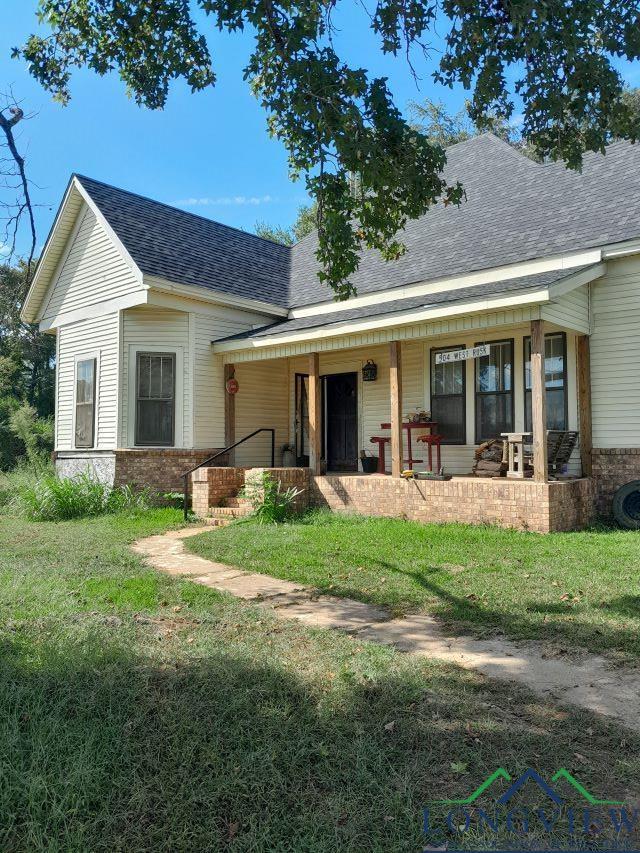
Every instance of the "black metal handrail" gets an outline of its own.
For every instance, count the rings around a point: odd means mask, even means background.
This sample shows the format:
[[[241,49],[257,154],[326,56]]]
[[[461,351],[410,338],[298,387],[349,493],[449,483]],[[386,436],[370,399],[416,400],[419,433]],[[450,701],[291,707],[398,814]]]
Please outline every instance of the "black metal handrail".
[[[207,465],[219,457],[229,453],[229,452],[253,437],[262,432],[267,432],[271,433],[271,468],[275,467],[275,428],[260,428],[245,436],[236,442],[217,452],[211,456],[182,474],[183,482],[184,518],[187,519],[188,515],[188,477],[196,470]]]

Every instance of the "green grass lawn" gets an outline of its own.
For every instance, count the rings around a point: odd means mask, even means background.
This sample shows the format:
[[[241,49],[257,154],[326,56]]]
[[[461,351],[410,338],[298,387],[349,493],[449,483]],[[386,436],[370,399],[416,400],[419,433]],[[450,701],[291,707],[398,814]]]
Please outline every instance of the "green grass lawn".
[[[132,518],[114,516],[58,524],[32,523],[0,515],[0,849],[15,851],[328,851],[415,851],[421,848],[421,809],[429,800],[465,796],[500,765],[517,775],[531,765],[547,776],[563,764],[597,795],[629,798],[639,796],[640,739],[585,712],[562,710],[523,691],[432,661],[415,659],[335,633],[309,630],[190,582],[155,574],[128,550],[129,541],[181,523],[179,513],[163,509]],[[248,525],[227,531],[218,541],[267,534]],[[326,547],[336,566],[339,554],[336,529],[328,525]],[[297,535],[305,525],[267,532],[276,538]],[[532,845],[546,845],[554,839],[540,831],[529,838]],[[360,524],[360,539],[374,530]]]
[[[570,651],[580,648],[604,652],[620,661],[640,658],[640,533],[609,529],[545,535],[504,530],[499,528],[458,525],[425,525],[392,519],[341,516],[319,511],[298,521],[275,527],[247,521],[201,535],[186,544],[200,555],[237,566],[308,584],[330,594],[389,605],[396,614],[422,610],[438,615],[449,630],[483,635],[500,632],[512,638],[549,641]]]

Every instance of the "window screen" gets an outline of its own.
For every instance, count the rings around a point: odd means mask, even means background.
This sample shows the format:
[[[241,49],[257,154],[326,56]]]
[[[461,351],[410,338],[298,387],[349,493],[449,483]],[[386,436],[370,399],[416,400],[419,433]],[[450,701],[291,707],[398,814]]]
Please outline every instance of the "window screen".
[[[547,429],[563,430],[567,428],[566,367],[566,335],[562,332],[545,335],[545,373]],[[532,433],[531,372],[531,338],[527,336],[524,340],[525,409],[525,430]]]
[[[175,394],[175,354],[138,353],[136,367],[136,445],[151,446],[170,446],[174,444]]]

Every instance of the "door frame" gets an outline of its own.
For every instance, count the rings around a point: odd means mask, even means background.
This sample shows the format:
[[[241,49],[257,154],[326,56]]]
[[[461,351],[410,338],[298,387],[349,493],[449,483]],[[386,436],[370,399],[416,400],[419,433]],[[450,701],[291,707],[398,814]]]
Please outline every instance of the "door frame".
[[[294,373],[294,444],[296,459],[296,465],[301,464],[306,460],[306,464],[301,467],[309,467],[309,448],[304,446],[304,436],[302,426],[302,419],[299,420],[299,408],[302,404],[302,400],[298,397],[298,388],[304,386],[304,380],[309,378],[309,374],[298,371]],[[304,451],[306,448],[306,452],[299,453],[300,450]],[[308,406],[308,395],[307,397],[307,408]],[[307,420],[308,418],[308,407],[307,409]]]
[[[354,424],[354,429],[356,453],[354,461],[355,466],[353,470],[358,472],[358,465],[360,438],[360,390],[359,386],[360,378],[359,370],[341,370],[334,373],[321,374],[321,454],[329,470],[328,447],[328,429],[327,406],[327,379],[343,376],[353,376],[355,393],[354,404],[355,417]]]

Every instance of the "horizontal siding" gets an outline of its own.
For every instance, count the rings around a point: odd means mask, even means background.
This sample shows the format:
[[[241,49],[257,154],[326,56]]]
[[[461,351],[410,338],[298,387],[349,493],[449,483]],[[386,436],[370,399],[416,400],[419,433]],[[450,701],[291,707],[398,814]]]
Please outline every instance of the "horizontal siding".
[[[192,440],[192,404],[190,354],[189,313],[147,306],[125,310],[123,314],[122,394],[121,399],[122,414],[120,434],[121,447],[130,446],[129,402],[131,369],[129,359],[131,347],[139,347],[153,349],[162,348],[169,352],[181,347],[183,356],[182,387],[183,391],[182,432],[182,446],[190,448]]]
[[[224,368],[222,356],[213,354],[212,341],[250,329],[256,325],[263,325],[270,321],[267,317],[220,307],[215,314],[193,314],[192,328],[194,335],[193,347],[194,423],[194,446],[199,448],[220,447],[224,446]]]
[[[119,318],[117,311],[95,319],[87,320],[60,327],[58,331],[57,389],[56,418],[56,449],[61,450],[73,450],[73,418],[75,371],[75,362],[78,357],[95,353],[99,355],[98,393],[96,413],[97,417],[97,449],[112,449],[116,447],[117,426]]]
[[[86,208],[79,214],[82,218],[65,261],[53,285],[42,317],[50,318],[98,303],[124,296],[142,288],[132,270],[125,262],[116,247],[91,210]]]
[[[236,369],[235,376],[239,384],[239,389],[235,401],[235,436],[237,440],[259,428],[276,428],[276,466],[281,463],[281,446],[289,441],[289,381],[287,360],[280,360],[255,364],[241,365]],[[269,466],[271,457],[271,440],[269,434],[263,433],[251,439],[236,450],[236,464],[242,466]]]
[[[640,447],[640,258],[636,257],[609,262],[606,276],[592,285],[591,300],[592,319],[591,352],[592,403],[593,417],[593,443],[595,447],[610,448]]]
[[[590,328],[589,303],[589,285],[584,285],[565,294],[542,308],[542,318],[562,327],[567,327],[587,334]]]

